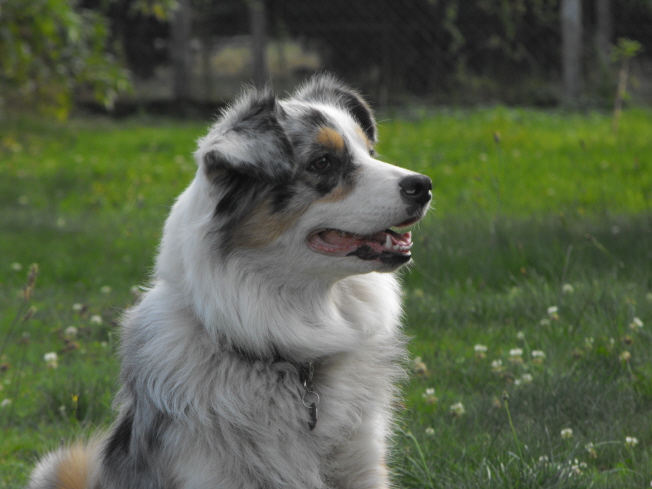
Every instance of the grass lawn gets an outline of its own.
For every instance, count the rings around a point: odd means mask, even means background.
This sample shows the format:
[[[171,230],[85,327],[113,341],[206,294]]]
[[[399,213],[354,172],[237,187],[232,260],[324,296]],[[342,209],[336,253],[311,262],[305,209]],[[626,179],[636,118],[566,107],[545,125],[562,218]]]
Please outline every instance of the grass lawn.
[[[392,464],[401,488],[645,488],[652,477],[652,111],[626,111],[615,136],[608,116],[598,113],[583,114],[494,108],[473,110],[407,111],[381,118],[381,159],[431,175],[434,183],[434,212],[415,230],[414,267],[404,275],[406,328],[411,337],[412,375],[407,385]],[[146,281],[164,219],[174,199],[192,178],[195,167],[191,157],[196,139],[204,133],[207,123],[139,118],[118,122],[105,119],[76,119],[56,127],[38,120],[0,121],[0,459],[0,488],[22,488],[38,455],[62,442],[106,426],[112,421],[111,400],[116,388],[116,322]],[[38,277],[26,290],[29,277],[32,263],[38,264]]]

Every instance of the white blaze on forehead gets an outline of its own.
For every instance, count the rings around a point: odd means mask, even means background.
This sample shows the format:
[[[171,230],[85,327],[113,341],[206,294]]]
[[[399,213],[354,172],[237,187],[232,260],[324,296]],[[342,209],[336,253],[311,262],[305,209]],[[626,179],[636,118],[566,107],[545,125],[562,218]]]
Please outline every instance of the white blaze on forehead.
[[[318,141],[323,138],[326,141],[333,143],[337,142],[336,147],[344,143],[348,149],[357,148],[363,149],[368,154],[369,150],[374,148],[372,144],[359,124],[347,111],[336,106],[318,103],[300,103],[298,105],[319,111],[324,115],[327,121],[326,126],[342,138],[341,142],[333,133],[323,133],[321,130],[318,135]]]

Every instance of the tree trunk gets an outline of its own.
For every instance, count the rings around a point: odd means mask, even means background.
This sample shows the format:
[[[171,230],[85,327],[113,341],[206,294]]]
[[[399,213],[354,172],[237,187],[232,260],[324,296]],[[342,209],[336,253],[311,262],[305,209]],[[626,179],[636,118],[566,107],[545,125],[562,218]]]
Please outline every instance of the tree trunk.
[[[564,102],[567,105],[576,105],[578,98],[581,94],[582,84],[582,42],[583,38],[582,21],[582,9],[581,0],[562,0],[561,7],[562,41],[563,84]]]
[[[184,104],[190,100],[191,62],[190,42],[191,20],[191,11],[190,0],[178,0],[178,5],[173,15],[171,26],[171,35],[172,41],[171,52],[173,72],[173,94],[175,101]]]
[[[606,69],[610,63],[611,48],[613,33],[613,24],[611,4],[611,0],[597,0],[596,3],[597,30],[596,35],[596,46],[599,62],[602,69]]]
[[[263,87],[267,81],[268,74],[267,70],[266,47],[267,43],[266,34],[266,17],[265,0],[250,0],[249,4],[250,16],[250,24],[252,39],[252,53],[253,77],[255,85],[259,88]]]

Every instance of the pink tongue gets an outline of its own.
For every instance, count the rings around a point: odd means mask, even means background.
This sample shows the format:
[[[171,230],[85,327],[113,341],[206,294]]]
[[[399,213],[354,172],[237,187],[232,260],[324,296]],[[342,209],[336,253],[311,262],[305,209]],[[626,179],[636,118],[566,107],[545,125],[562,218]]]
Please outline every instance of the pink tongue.
[[[367,236],[360,236],[347,233],[342,233],[336,230],[328,230],[321,233],[321,238],[326,242],[335,246],[359,246],[366,243],[376,245],[381,245],[386,242],[386,239],[389,234],[391,240],[394,245],[398,244],[408,246],[411,241],[411,232],[402,233],[402,234],[391,232],[381,231],[373,235]]]
[[[364,242],[360,239],[355,239],[350,235],[346,234],[342,235],[339,231],[335,230],[329,230],[321,233],[322,239],[328,243],[337,246],[349,246],[355,243],[359,243]]]

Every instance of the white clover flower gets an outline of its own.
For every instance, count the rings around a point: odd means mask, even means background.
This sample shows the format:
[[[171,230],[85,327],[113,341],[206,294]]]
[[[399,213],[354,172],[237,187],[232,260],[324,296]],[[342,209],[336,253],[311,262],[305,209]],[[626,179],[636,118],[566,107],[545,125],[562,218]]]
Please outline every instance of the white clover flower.
[[[631,353],[628,351],[622,351],[619,356],[621,362],[629,362],[631,359]]]
[[[638,317],[634,317],[632,321],[629,325],[629,328],[636,331],[642,328],[643,327],[643,323]]]
[[[56,353],[54,352],[50,352],[45,354],[43,358],[46,363],[48,368],[54,369],[58,367],[58,357]]]
[[[568,439],[572,438],[573,434],[573,430],[570,428],[564,428],[566,429],[562,429],[560,434],[561,434],[562,439]]]
[[[77,336],[78,332],[78,329],[74,326],[68,326],[64,331],[64,336],[69,339],[73,339]]]
[[[521,331],[519,331],[516,336],[518,341],[524,341],[525,339],[525,334]]]
[[[83,304],[79,303],[75,303],[74,305],[73,303],[72,309],[73,311],[78,312],[82,311],[84,307]]]
[[[491,362],[491,367],[494,372],[499,372],[501,369],[502,371],[503,364],[501,359],[496,359]]]
[[[526,373],[522,375],[521,379],[523,383],[531,383],[533,380],[533,376],[531,375],[532,374]]]
[[[428,387],[424,393],[422,393],[422,397],[425,399],[427,404],[435,404],[438,400],[436,396],[435,395],[435,389],[431,387],[429,389]]]
[[[547,308],[547,312],[550,316],[554,315],[558,313],[558,307],[556,306],[551,306]]]
[[[532,358],[537,359],[537,358],[542,359],[544,359],[546,356],[545,352],[544,352],[540,350],[533,350],[531,353]]]
[[[425,429],[425,434],[428,436],[434,436],[435,432],[435,430],[431,427],[429,427]]]
[[[562,285],[562,293],[566,294],[570,294],[569,295],[574,293],[574,288],[572,284],[568,283]]]
[[[546,318],[544,318],[540,320],[539,325],[542,326],[547,327],[545,326],[550,326],[551,322],[550,319]]]
[[[111,293],[112,291],[112,287],[108,285],[107,285],[100,287],[100,292],[103,294],[107,295]]]
[[[99,315],[92,315],[90,319],[91,324],[100,325],[103,323],[102,317]]]
[[[474,347],[474,351],[477,353],[485,353],[488,351],[488,347],[484,345],[480,344],[476,344]]]
[[[639,443],[638,439],[634,437],[627,436],[625,439],[625,442],[626,446],[631,448],[635,446]]]
[[[594,459],[598,458],[597,457],[597,453],[594,447],[593,443],[590,442],[585,445],[585,448],[589,454],[589,458]]]
[[[520,348],[514,348],[516,349],[511,349],[509,352],[510,357],[521,357],[523,353],[523,350]]]
[[[465,410],[464,405],[460,402],[459,402],[450,406],[449,411],[452,415],[457,416],[461,416],[465,414]]]

